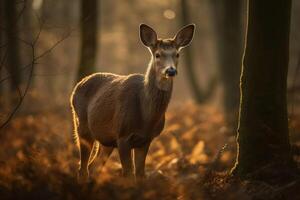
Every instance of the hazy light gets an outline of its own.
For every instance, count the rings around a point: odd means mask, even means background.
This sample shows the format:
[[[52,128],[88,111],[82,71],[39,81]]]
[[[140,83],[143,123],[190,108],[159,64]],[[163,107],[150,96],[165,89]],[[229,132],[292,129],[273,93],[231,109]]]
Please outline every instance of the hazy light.
[[[163,14],[165,18],[170,19],[174,19],[176,16],[175,12],[172,10],[168,9],[166,10],[165,10]]]
[[[41,9],[42,3],[43,5],[43,0],[33,0],[32,4],[32,8],[35,10],[37,10]]]

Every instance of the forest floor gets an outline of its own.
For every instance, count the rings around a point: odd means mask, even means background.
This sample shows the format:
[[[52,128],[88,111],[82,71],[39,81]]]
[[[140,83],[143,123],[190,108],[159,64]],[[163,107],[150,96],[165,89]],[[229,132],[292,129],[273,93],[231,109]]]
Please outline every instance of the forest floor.
[[[87,184],[78,184],[76,178],[78,154],[72,139],[71,116],[52,111],[33,115],[17,115],[5,129],[1,130],[0,161],[0,199],[131,199],[255,199],[300,199],[299,193],[300,187],[299,179],[280,185],[273,185],[258,181],[242,181],[230,176],[229,172],[234,163],[236,152],[235,131],[231,131],[226,127],[222,114],[211,106],[198,106],[188,103],[174,109],[169,109],[166,116],[167,122],[163,133],[152,142],[146,166],[147,180],[135,185],[120,177],[121,167],[116,150],[101,172],[97,167],[96,159],[91,175],[91,181]],[[300,116],[294,116],[290,123],[293,128],[291,139],[294,145],[300,145]],[[300,163],[300,157],[295,155],[295,159]]]

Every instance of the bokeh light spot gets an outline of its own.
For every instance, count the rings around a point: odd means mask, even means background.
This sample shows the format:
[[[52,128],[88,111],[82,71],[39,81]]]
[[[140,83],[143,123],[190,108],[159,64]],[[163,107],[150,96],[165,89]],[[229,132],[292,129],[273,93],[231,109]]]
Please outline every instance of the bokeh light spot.
[[[176,13],[172,10],[168,9],[166,10],[165,10],[163,14],[165,18],[170,19],[174,19],[176,17]]]

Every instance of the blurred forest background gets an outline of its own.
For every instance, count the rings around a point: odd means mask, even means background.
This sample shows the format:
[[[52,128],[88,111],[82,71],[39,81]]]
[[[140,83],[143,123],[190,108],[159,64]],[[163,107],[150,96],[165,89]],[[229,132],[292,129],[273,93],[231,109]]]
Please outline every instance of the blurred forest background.
[[[197,103],[212,102],[219,108],[231,109],[238,104],[239,91],[238,86],[246,19],[246,3],[242,1],[231,1],[235,4],[218,3],[213,0],[194,0],[186,1],[174,0],[158,1],[154,0],[146,1],[95,1],[92,11],[85,13],[81,8],[80,0],[68,1],[35,0],[17,1],[8,1],[12,5],[1,6],[1,19],[2,26],[10,26],[7,34],[2,28],[1,35],[2,40],[1,51],[2,60],[1,75],[1,109],[7,111],[15,105],[8,97],[11,91],[17,89],[10,85],[17,84],[23,87],[27,83],[32,55],[29,43],[33,42],[37,35],[41,31],[35,46],[36,57],[40,54],[47,52],[36,61],[29,93],[22,107],[23,112],[34,113],[47,110],[59,109],[68,111],[68,95],[77,80],[79,65],[85,62],[80,60],[81,46],[81,39],[80,34],[81,28],[88,32],[95,31],[97,38],[93,41],[97,43],[95,51],[95,61],[88,67],[98,72],[109,72],[121,74],[138,73],[144,73],[150,58],[150,54],[140,42],[138,28],[141,22],[154,26],[161,38],[173,37],[180,26],[189,23],[195,23],[197,27],[196,35],[188,52],[183,52],[183,57],[180,64],[180,73],[175,82],[175,91],[171,102],[171,106],[190,100]],[[299,54],[299,3],[295,0],[292,6],[289,79],[289,89],[298,84],[293,82]],[[80,26],[81,13],[84,22],[84,26]],[[16,41],[5,44],[7,39]],[[92,0],[87,2],[83,4],[93,4]],[[10,63],[15,67],[9,68]],[[52,101],[47,101],[50,97]],[[90,9],[87,5],[86,10]]]
[[[109,174],[115,175],[118,170],[117,155],[111,162],[103,179],[97,174],[93,176],[95,182],[86,189],[75,184],[76,180],[73,176],[76,171],[77,154],[72,141],[71,115],[69,105],[69,99],[72,89],[79,78],[93,72],[110,72],[119,74],[144,73],[151,56],[139,39],[139,24],[145,23],[153,27],[161,38],[173,37],[179,28],[189,23],[196,23],[196,30],[193,42],[182,54],[179,65],[179,74],[176,78],[172,98],[167,114],[167,123],[165,131],[154,143],[150,150],[150,159],[147,158],[148,170],[156,170],[160,173],[151,172],[153,177],[144,187],[145,200],[157,197],[173,199],[183,195],[182,199],[212,197],[219,188],[212,190],[209,186],[225,184],[219,178],[204,187],[204,192],[195,186],[195,180],[216,170],[222,172],[232,167],[235,159],[235,137],[238,117],[239,95],[239,83],[246,27],[246,1],[234,0],[227,1],[209,0],[74,0],[1,0],[0,5],[0,47],[0,136],[1,140],[0,167],[0,191],[8,198],[12,196],[7,191],[23,191],[19,194],[35,198],[43,196],[54,198],[56,194],[64,194],[69,198],[87,194],[91,197],[111,197],[117,191],[125,190],[122,184],[112,185],[98,184],[113,179]],[[300,144],[300,83],[299,79],[300,51],[300,0],[292,3],[290,38],[290,54],[288,78],[288,100],[290,133],[293,144]],[[139,198],[139,190],[127,189],[128,198]],[[153,184],[160,184],[165,190],[150,192]],[[241,190],[234,193],[246,199],[247,194]],[[223,145],[227,143],[227,149],[220,155]],[[52,178],[46,178],[49,173],[53,174]],[[228,189],[228,195],[235,189]],[[38,191],[34,197],[32,191]],[[171,185],[176,178],[176,184]],[[264,188],[265,195],[268,189]]]

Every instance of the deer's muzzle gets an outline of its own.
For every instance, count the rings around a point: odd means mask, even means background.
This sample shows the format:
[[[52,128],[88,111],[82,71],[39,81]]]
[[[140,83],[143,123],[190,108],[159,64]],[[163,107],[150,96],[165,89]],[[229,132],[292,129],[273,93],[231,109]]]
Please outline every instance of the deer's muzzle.
[[[177,71],[176,68],[172,67],[168,67],[170,68],[167,68],[165,72],[168,77],[175,77],[173,76],[177,75]]]

